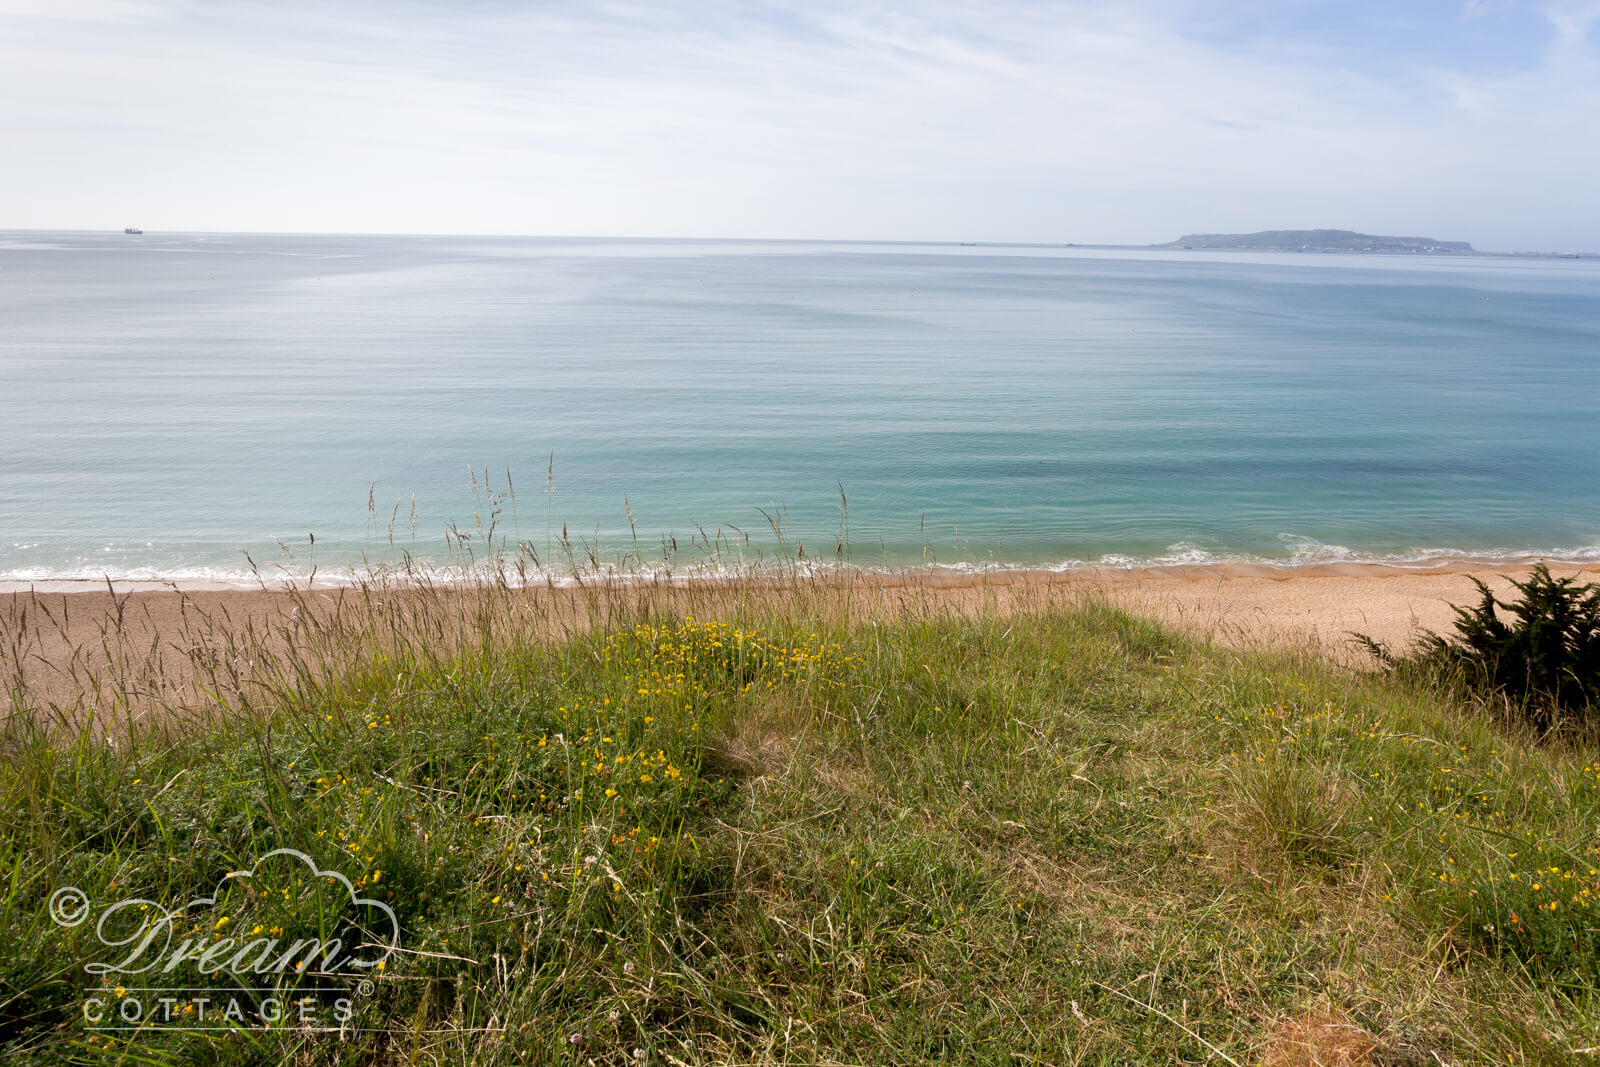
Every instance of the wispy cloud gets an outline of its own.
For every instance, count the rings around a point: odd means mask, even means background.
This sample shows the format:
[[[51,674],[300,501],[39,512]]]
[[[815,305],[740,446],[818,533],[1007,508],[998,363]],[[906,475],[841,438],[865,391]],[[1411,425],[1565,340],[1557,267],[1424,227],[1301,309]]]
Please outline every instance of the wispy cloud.
[[[1600,156],[1585,134],[1600,106],[1594,34],[1600,3],[1442,5],[1428,16],[1397,19],[1386,5],[1241,5],[1223,22],[1209,5],[1171,2],[812,3],[355,5],[82,3],[72,24],[14,0],[0,0],[0,153],[23,163],[0,172],[1,224],[228,228],[1000,239],[1058,241],[1163,240],[1183,231],[1314,225],[1417,231],[1489,245],[1600,246],[1600,225],[1585,186]]]
[[[0,20],[13,20],[20,23],[29,20],[56,22],[125,24],[159,18],[168,11],[168,5],[140,0],[0,0]]]

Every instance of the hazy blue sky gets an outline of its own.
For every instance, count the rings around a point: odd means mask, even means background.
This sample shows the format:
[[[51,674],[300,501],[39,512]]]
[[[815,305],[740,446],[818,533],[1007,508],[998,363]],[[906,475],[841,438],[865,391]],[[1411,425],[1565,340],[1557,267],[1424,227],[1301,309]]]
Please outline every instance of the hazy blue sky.
[[[1468,240],[1483,248],[1600,249],[1600,0],[1331,0],[1132,0],[1043,3],[984,0],[705,2],[233,2],[229,0],[0,0],[0,227],[491,233],[1109,242],[1165,241],[1186,232],[1327,226]]]

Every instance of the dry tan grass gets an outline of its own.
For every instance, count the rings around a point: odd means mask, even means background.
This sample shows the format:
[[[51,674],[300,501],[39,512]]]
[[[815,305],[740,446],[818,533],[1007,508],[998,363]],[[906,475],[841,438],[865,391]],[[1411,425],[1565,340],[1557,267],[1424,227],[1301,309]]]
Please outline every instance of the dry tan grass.
[[[13,708],[22,704],[60,721],[124,721],[151,713],[254,706],[306,686],[319,686],[386,656],[441,660],[472,650],[490,653],[522,643],[618,629],[638,620],[668,616],[811,619],[821,624],[1018,611],[1069,602],[1085,595],[1082,583],[1022,582],[972,583],[860,576],[812,579],[753,578],[685,583],[593,580],[572,585],[521,585],[492,571],[469,581],[442,585],[424,580],[376,578],[353,585],[284,589],[0,594],[0,684]]]
[[[1361,1027],[1333,1015],[1311,1015],[1286,1021],[1271,1033],[1262,1060],[1262,1067],[1364,1067],[1373,1063],[1373,1056],[1379,1047],[1377,1041]]]

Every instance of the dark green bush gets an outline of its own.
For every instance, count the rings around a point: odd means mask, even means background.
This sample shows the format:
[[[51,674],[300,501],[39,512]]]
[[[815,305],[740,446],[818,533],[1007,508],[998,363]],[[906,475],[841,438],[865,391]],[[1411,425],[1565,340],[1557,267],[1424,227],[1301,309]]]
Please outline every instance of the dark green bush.
[[[1427,631],[1409,655],[1399,658],[1364,634],[1355,638],[1389,667],[1449,674],[1475,689],[1502,694],[1525,712],[1536,725],[1547,728],[1561,714],[1592,712],[1600,701],[1600,585],[1578,585],[1573,578],[1554,578],[1544,564],[1537,564],[1526,581],[1511,581],[1522,597],[1512,604],[1498,599],[1483,581],[1473,578],[1481,597],[1476,607],[1455,606],[1455,633],[1447,636]]]

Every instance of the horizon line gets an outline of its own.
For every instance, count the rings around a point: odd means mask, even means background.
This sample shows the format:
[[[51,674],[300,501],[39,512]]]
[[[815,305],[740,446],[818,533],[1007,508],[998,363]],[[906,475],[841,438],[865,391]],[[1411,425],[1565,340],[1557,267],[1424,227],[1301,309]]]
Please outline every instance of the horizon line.
[[[1293,251],[1286,249],[1175,249],[1168,247],[1186,235],[1159,243],[1131,243],[1092,241],[1046,241],[970,240],[959,238],[875,238],[614,234],[451,232],[447,231],[301,230],[139,229],[139,234],[127,234],[126,228],[9,226],[0,225],[0,233],[40,233],[135,236],[361,237],[600,241],[688,242],[703,243],[901,245],[909,246],[1129,250],[1220,252],[1232,251],[1255,252]],[[1477,256],[1532,256],[1600,258],[1600,250],[1510,249],[1473,249],[1465,252],[1419,253],[1346,252],[1341,249],[1338,254]],[[1339,229],[1334,227],[1276,228],[1236,234],[1247,237],[1262,233]],[[1351,230],[1363,236],[1385,238],[1408,235],[1373,234]],[[1190,234],[1211,236],[1213,231],[1191,230]]]

